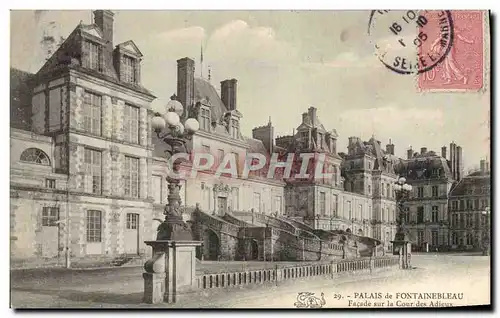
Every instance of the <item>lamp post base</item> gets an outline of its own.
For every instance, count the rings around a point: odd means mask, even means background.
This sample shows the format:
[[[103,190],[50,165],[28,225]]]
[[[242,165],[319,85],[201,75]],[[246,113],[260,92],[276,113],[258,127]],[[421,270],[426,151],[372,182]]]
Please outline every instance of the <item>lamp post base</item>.
[[[164,240],[187,241],[192,241],[193,239],[192,232],[189,224],[184,221],[181,216],[172,215],[168,215],[163,223],[158,227],[157,240]]]

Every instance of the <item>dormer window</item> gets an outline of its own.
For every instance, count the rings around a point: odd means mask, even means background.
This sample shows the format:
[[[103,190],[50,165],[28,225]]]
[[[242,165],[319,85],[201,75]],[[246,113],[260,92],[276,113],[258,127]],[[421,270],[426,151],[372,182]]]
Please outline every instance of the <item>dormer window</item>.
[[[123,55],[122,68],[123,66],[122,73],[122,81],[129,83],[133,83],[133,84],[137,83],[136,72],[137,62],[135,58],[130,57],[126,55]]]
[[[231,118],[231,136],[234,138],[238,138],[239,136],[239,121],[237,119],[233,118],[232,120]]]
[[[200,112],[200,116],[199,120],[200,124],[200,129],[207,131],[210,131],[211,121],[210,110],[208,107],[204,106],[202,106]]]
[[[102,46],[99,44],[85,39],[84,44],[85,55],[86,57],[83,61],[83,66],[90,69],[101,72],[102,70],[102,61],[101,63],[102,55]]]

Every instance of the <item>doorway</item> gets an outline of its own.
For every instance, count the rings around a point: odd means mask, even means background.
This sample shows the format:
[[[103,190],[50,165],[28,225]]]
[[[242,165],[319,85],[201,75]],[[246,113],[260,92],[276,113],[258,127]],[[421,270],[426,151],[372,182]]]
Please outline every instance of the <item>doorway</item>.
[[[218,200],[218,213],[221,217],[222,216],[227,212],[227,198],[225,197],[220,197],[219,195],[217,202]]]
[[[51,258],[52,257],[58,256],[59,250],[59,227],[57,223],[59,219],[59,207],[43,207],[42,214],[42,220],[41,241],[41,253],[43,257]]]
[[[138,254],[139,250],[139,214],[135,213],[127,213],[126,218],[126,226],[124,234],[125,252],[127,254]]]
[[[217,235],[213,230],[207,229],[204,233],[203,241],[204,249],[203,247],[204,259],[207,260],[218,260],[219,254],[219,245],[220,245],[218,236]]]
[[[250,257],[251,255],[251,260],[258,260],[259,253],[258,248],[258,244],[256,240],[251,240],[251,245],[250,243],[251,248]]]

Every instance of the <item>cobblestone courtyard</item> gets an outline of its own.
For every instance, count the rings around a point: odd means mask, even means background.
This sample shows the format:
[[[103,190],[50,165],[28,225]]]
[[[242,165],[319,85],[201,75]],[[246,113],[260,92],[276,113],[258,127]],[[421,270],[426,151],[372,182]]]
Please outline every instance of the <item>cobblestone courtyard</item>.
[[[490,257],[455,254],[421,254],[413,256],[413,265],[415,269],[408,271],[393,270],[370,274],[352,274],[332,279],[328,278],[293,282],[277,285],[258,285],[243,289],[231,288],[196,294],[180,303],[175,305],[164,304],[157,306],[141,304],[143,287],[142,268],[125,268],[79,271],[50,271],[46,270],[12,271],[11,276],[11,302],[14,308],[53,307],[79,308],[92,307],[142,307],[146,308],[159,307],[219,307],[246,308],[267,307],[292,307],[299,292],[305,291],[314,292],[318,297],[323,291],[326,302],[325,307],[343,307],[354,306],[354,302],[349,299],[354,293],[389,292],[464,292],[463,300],[455,301],[454,305],[466,304],[490,304]],[[228,263],[204,263],[198,271],[221,271],[227,269]],[[232,263],[232,267],[235,271],[242,266],[254,268],[262,267],[262,263]],[[342,295],[343,299],[334,299],[336,294]]]

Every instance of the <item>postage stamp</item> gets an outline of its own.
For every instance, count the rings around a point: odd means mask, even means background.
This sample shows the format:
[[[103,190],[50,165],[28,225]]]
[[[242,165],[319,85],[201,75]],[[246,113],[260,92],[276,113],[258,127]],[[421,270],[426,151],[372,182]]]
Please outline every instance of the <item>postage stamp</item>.
[[[484,84],[484,50],[483,27],[484,21],[483,12],[479,11],[451,11],[453,23],[453,42],[450,50],[441,62],[427,72],[419,74],[418,79],[418,87],[422,90],[478,90],[482,88]],[[436,53],[443,51],[443,47],[437,42],[426,42],[421,49],[424,52],[428,51]]]

